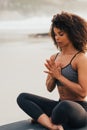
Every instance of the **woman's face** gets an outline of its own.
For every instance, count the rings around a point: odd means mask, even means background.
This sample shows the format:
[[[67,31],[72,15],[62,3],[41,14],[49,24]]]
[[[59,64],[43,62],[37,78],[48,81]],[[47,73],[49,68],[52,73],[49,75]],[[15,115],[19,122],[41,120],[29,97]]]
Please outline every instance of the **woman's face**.
[[[68,37],[67,33],[66,33],[58,28],[54,27],[53,31],[54,31],[55,36],[55,40],[58,47],[62,49],[62,48],[67,46],[71,44],[71,42]]]

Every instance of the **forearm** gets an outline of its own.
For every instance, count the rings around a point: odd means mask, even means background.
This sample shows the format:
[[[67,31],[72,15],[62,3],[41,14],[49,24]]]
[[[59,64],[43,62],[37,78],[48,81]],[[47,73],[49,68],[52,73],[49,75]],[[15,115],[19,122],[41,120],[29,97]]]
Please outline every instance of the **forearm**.
[[[56,79],[49,75],[48,74],[46,82],[47,90],[51,92],[55,87],[56,85]]]
[[[64,86],[65,87],[74,93],[81,97],[85,97],[85,92],[81,85],[77,83],[75,83],[69,80],[63,76],[61,75],[58,79]]]

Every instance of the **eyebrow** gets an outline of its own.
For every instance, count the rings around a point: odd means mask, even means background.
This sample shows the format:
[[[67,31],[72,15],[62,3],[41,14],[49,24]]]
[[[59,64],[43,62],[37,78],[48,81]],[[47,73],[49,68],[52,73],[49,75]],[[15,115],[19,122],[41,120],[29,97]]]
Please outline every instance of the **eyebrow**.
[[[54,32],[56,31],[53,32],[55,33],[59,33],[57,34],[64,33],[64,31],[62,30],[59,31]]]

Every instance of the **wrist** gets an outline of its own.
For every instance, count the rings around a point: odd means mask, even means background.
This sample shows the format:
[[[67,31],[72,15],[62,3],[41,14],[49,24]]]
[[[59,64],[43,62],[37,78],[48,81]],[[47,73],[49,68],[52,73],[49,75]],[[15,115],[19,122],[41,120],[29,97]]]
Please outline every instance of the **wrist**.
[[[50,76],[50,80],[54,80],[53,81],[56,79],[52,76]]]
[[[61,82],[63,78],[63,76],[61,74],[57,79]]]

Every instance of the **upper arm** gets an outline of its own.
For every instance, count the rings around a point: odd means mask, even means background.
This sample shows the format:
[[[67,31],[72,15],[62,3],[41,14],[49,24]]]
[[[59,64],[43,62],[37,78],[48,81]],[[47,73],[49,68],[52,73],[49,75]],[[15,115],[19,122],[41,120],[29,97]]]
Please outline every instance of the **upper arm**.
[[[79,83],[82,88],[82,93],[83,91],[86,96],[87,94],[87,56],[85,53],[82,57],[81,55],[81,58],[78,59],[78,79]]]

